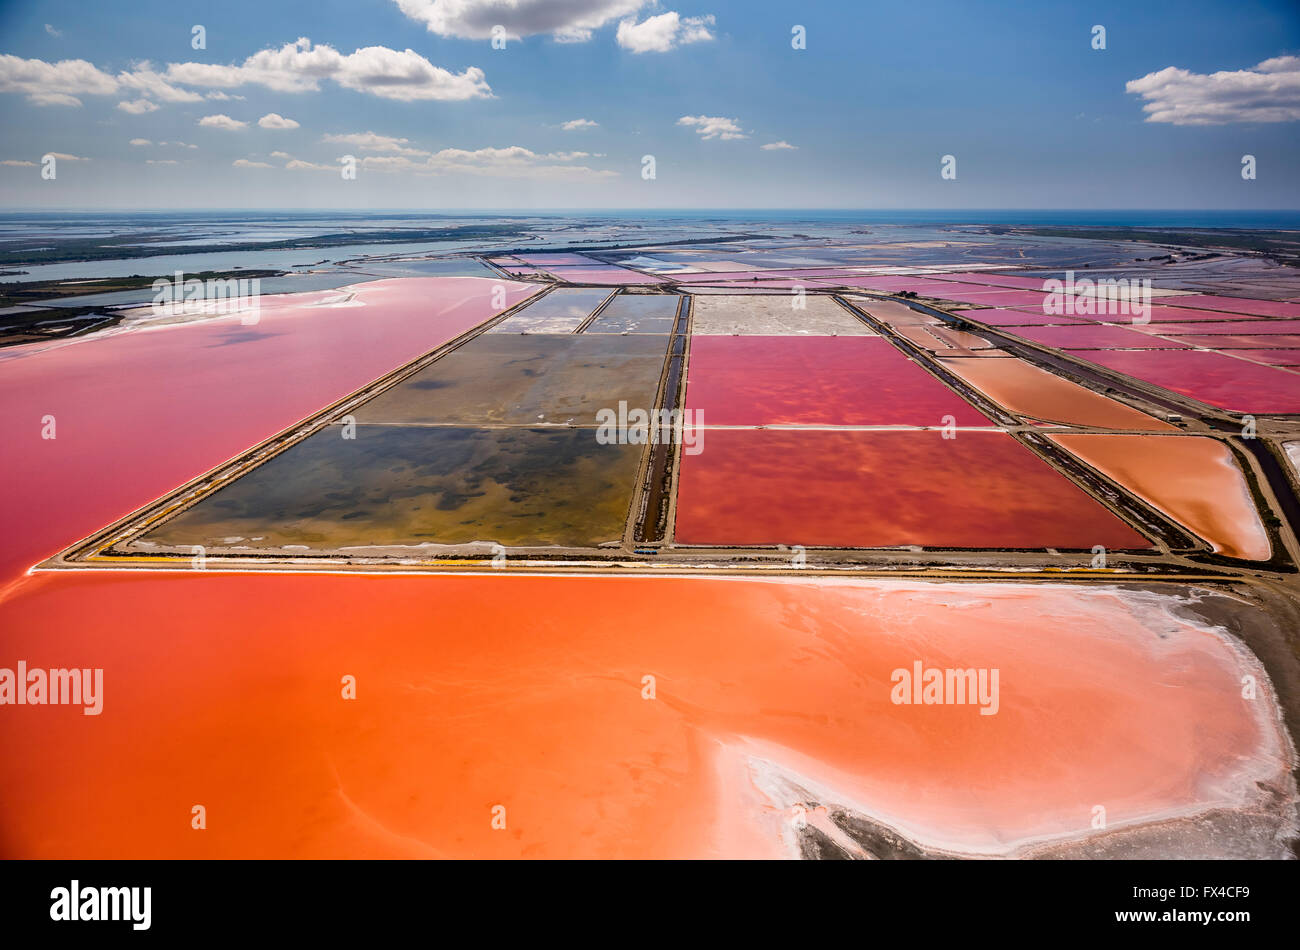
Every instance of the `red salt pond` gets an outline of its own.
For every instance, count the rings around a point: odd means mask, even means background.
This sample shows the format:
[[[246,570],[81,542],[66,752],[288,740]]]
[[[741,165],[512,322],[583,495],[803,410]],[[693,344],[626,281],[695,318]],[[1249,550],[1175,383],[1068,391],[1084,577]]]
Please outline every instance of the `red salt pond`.
[[[13,575],[500,312],[494,307],[493,288],[504,287],[506,307],[538,290],[534,286],[487,278],[440,277],[379,280],[336,291],[263,299],[257,325],[242,325],[240,316],[226,316],[195,323],[131,331],[8,351],[0,375],[0,435],[9,451],[0,474],[0,520],[8,528],[0,552],[0,586]],[[47,415],[53,417],[55,439],[42,439]]]
[[[1177,297],[1179,307],[1272,317],[1293,317],[1300,318],[1300,303],[1209,295],[1186,295]]]
[[[622,577],[379,576],[99,572],[43,574],[27,579],[0,604],[0,640],[7,666],[103,668],[103,714],[56,706],[9,706],[0,720],[6,779],[0,786],[0,838],[7,858],[633,858],[776,857],[797,855],[794,828],[812,800],[892,825],[923,847],[1002,855],[1034,841],[1091,836],[1094,805],[1104,805],[1109,829],[1222,807],[1268,810],[1256,783],[1281,783],[1291,762],[1268,677],[1249,653],[1190,617],[1188,594],[1058,585]],[[997,704],[895,705],[894,671],[924,668],[998,670]],[[1260,683],[1257,702],[1241,702],[1240,682],[1248,674]],[[193,806],[206,809],[206,831],[191,830]],[[344,676],[355,677],[356,699],[341,698]]]
[[[1227,314],[1158,304],[1151,304],[1142,315],[1152,323],[1179,323],[1199,321],[1220,321],[1226,318]],[[1133,319],[1138,315],[1108,314],[1076,314],[1072,315],[1093,322],[1126,322]],[[1041,306],[1032,308],[1036,312],[1041,312]],[[1182,300],[1182,296],[1165,299]],[[1024,309],[1019,306],[1012,309]]]
[[[1041,308],[1046,295],[1035,291],[1006,289],[965,289],[965,285],[950,283],[945,287],[925,294],[942,299],[975,304],[988,307],[1001,307],[1018,309]]]
[[[939,279],[957,281],[962,283],[992,287],[1002,287],[1016,289],[1042,290],[1046,278],[1009,275],[986,274],[977,272],[967,272],[963,273],[955,273],[935,274]]]
[[[1177,338],[1192,345],[1209,349],[1265,349],[1300,347],[1300,334],[1229,335],[1225,334],[1196,336],[1189,335]]]
[[[1099,544],[1111,549],[1147,549],[1151,544],[1005,432],[966,430],[947,440],[940,431],[708,430],[703,431],[702,452],[682,458],[676,525],[676,542],[692,545],[792,545],[838,547],[878,547],[916,545],[940,548],[1088,549]]]
[[[1233,351],[1228,355],[1269,365],[1292,367],[1300,365],[1300,349],[1251,349],[1242,351]]]
[[[879,337],[693,336],[688,367],[687,408],[701,414],[698,421],[705,425],[747,425],[792,424],[827,425],[987,426],[993,424],[975,408],[887,342]]]
[[[1135,325],[1135,329],[1152,334],[1169,335],[1198,334],[1212,335],[1227,334],[1283,334],[1300,332],[1300,320],[1274,319],[1272,320],[1243,320],[1219,322],[1201,322],[1181,324],[1167,323],[1156,325]]]
[[[1089,322],[1079,318],[1056,315],[1047,315],[1038,310],[1027,310],[1021,311],[998,308],[974,309],[960,311],[960,316],[992,326],[1006,326],[1011,327],[1022,326],[1067,325],[1087,324]]]
[[[1216,551],[1231,557],[1266,561],[1271,555],[1270,541],[1253,502],[1243,476],[1227,446],[1214,439],[1182,435],[1174,437],[1091,434],[1051,435],[1051,439],[1210,543]]]
[[[1061,424],[1152,431],[1179,431],[1176,427],[1040,368],[1017,359],[990,360],[940,359],[943,366],[1010,411]]]
[[[1300,413],[1300,375],[1279,369],[1260,366],[1219,353],[1197,350],[1149,350],[1137,351],[1097,350],[1078,355],[1098,364],[1220,408],[1244,412]]]
[[[828,279],[822,282],[828,285],[839,285],[855,287],[887,293],[896,293],[902,291],[912,291],[929,295],[929,291],[935,291],[953,287],[953,284],[921,277],[873,276]]]
[[[1130,349],[1134,348],[1145,349],[1186,348],[1190,344],[1171,340],[1167,340],[1136,332],[1128,327],[1105,325],[1084,325],[1080,326],[1045,326],[1016,328],[1013,332],[1018,336],[1058,349]]]

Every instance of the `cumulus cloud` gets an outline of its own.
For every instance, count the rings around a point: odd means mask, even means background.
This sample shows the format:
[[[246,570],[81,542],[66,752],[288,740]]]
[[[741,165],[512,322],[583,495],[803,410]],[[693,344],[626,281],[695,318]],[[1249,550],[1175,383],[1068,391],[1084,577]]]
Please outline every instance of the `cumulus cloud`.
[[[364,133],[330,134],[324,135],[320,141],[328,143],[349,145],[363,151],[394,153],[412,156],[427,156],[431,152],[409,146],[409,139],[381,135],[368,131]]]
[[[383,98],[402,101],[435,100],[450,101],[492,97],[482,69],[470,66],[458,74],[436,66],[411,49],[400,51],[380,46],[365,47],[346,55],[327,45],[314,46],[308,38],[302,38],[278,48],[260,50],[237,65],[189,62],[168,64],[161,72],[145,60],[113,76],[85,60],[64,60],[55,63],[0,54],[0,93],[21,93],[34,105],[81,106],[83,95],[110,95],[121,93],[163,102],[198,102],[206,96],[186,86],[207,89],[206,97],[214,99],[241,99],[225,90],[246,85],[260,85],[276,91],[296,93],[319,90],[321,81],[329,80],[345,88]]]
[[[129,143],[132,146],[149,146],[153,144],[152,141],[144,138],[132,138]]]
[[[25,59],[7,54],[0,54],[0,93],[23,93],[32,104],[45,106],[50,105],[81,106],[80,95],[110,95],[118,91],[118,81],[111,75],[102,71],[86,60],[64,60],[52,63],[37,59]]]
[[[1282,122],[1300,119],[1300,56],[1282,56],[1267,60],[1250,69],[1200,74],[1176,67],[1169,67],[1128,82],[1125,91],[1145,99],[1146,121],[1179,125],[1209,125],[1252,122]]]
[[[598,127],[598,123],[594,121],[583,118],[579,118],[562,123],[561,129],[568,131],[572,131]]]
[[[669,12],[648,18],[639,24],[630,18],[619,23],[616,37],[618,45],[634,53],[665,52],[681,45],[712,40],[714,36],[708,28],[714,25],[715,19],[712,15],[697,17],[682,17],[676,12]]]
[[[582,42],[590,39],[593,31],[615,20],[635,13],[655,0],[395,0],[400,10],[411,19],[424,23],[429,31],[441,36],[471,39],[490,39],[493,26],[502,25],[510,38],[549,33],[560,42]]]
[[[282,116],[277,113],[270,113],[261,117],[258,121],[258,125],[263,128],[268,129],[286,130],[299,128],[301,124],[296,121]]]
[[[234,119],[224,114],[217,114],[203,117],[199,120],[198,125],[205,127],[218,128],[231,131],[246,128],[248,123],[244,121]]]
[[[203,97],[196,92],[178,88],[156,71],[148,61],[136,63],[132,70],[119,72],[116,78],[122,90],[133,91],[169,103],[185,103],[201,101]]]
[[[765,144],[761,146],[761,150],[795,150],[799,147],[782,140]]]
[[[145,164],[154,165],[176,165],[180,163],[176,160],[170,159],[147,159]]]
[[[744,139],[748,137],[741,129],[736,119],[721,117],[700,116],[683,116],[677,120],[677,125],[693,128],[703,138],[707,140],[716,138],[726,140]]]
[[[233,167],[244,168],[269,168],[273,167],[269,163],[249,160],[240,158],[236,160],[232,163]]]
[[[469,67],[458,74],[436,66],[412,50],[399,51],[381,46],[364,47],[346,56],[327,44],[314,46],[308,38],[301,38],[277,49],[265,49],[249,57],[239,66],[199,63],[173,63],[168,66],[166,76],[169,81],[190,86],[232,88],[249,84],[261,85],[276,91],[293,93],[318,90],[321,81],[328,79],[346,88],[384,98],[404,101],[427,100],[464,100],[492,96],[484,72],[477,67]]]
[[[147,99],[142,98],[135,100],[118,102],[117,108],[122,111],[136,115],[143,114],[155,111],[159,108],[155,103]]]
[[[488,147],[471,150],[448,148],[429,154],[422,162],[405,155],[368,155],[361,160],[362,167],[373,170],[395,172],[403,171],[426,175],[467,175],[502,178],[548,180],[597,180],[616,177],[617,173],[572,163],[591,156],[585,152],[566,152],[538,153],[520,146]]]

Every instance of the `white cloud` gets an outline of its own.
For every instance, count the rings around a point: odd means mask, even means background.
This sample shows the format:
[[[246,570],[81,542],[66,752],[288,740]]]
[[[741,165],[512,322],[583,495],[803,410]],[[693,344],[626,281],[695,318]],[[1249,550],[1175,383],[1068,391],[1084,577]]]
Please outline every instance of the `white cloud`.
[[[716,19],[711,15],[699,17],[680,17],[677,12],[671,11],[650,17],[638,25],[632,18],[619,23],[616,37],[618,45],[634,53],[665,52],[681,45],[710,40],[714,38],[708,27],[713,26]]]
[[[25,95],[32,104],[44,106],[51,105],[81,106],[80,95],[109,95],[118,91],[118,82],[114,77],[102,71],[86,60],[63,60],[52,64],[38,59],[25,59],[7,54],[0,54],[0,93],[20,93]]]
[[[153,144],[152,141],[144,138],[132,138],[129,143],[132,146],[149,146]],[[160,144],[166,144],[165,142]]]
[[[1199,74],[1172,66],[1127,82],[1126,92],[1140,96],[1147,102],[1143,107],[1148,122],[1182,125],[1210,125],[1251,122],[1266,123],[1300,120],[1300,56],[1281,56],[1264,61],[1252,69]]]
[[[234,119],[224,114],[218,114],[202,117],[197,124],[204,127],[218,128],[230,131],[241,129],[247,127],[248,123],[244,121]]]
[[[165,77],[154,70],[148,61],[136,63],[131,71],[119,72],[116,78],[119,84],[124,90],[133,90],[145,95],[170,103],[195,102],[201,101],[203,97],[195,92],[178,88],[170,83]]]
[[[0,161],[0,165],[4,166],[25,167],[35,167],[36,163],[31,161],[21,160],[5,160]]]
[[[429,155],[424,161],[417,161],[405,155],[369,155],[361,160],[362,167],[374,170],[394,172],[407,171],[425,175],[470,175],[484,177],[548,180],[589,180],[616,177],[618,172],[596,169],[571,163],[592,156],[584,152],[537,153],[519,146],[501,148],[489,147],[472,150],[448,148]]]
[[[63,161],[90,161],[91,159],[66,153],[52,152],[47,154],[53,155],[57,159]]]
[[[381,135],[368,131],[364,133],[332,134],[323,135],[321,142],[350,145],[364,151],[394,153],[412,156],[427,156],[431,152],[409,146],[409,139]]]
[[[170,64],[161,73],[145,60],[113,76],[85,60],[64,60],[55,63],[0,54],[0,93],[21,93],[34,105],[81,106],[81,95],[132,94],[164,102],[200,102],[205,95],[182,86],[207,87],[209,99],[241,99],[223,90],[246,85],[261,85],[280,92],[317,91],[323,79],[352,90],[398,101],[475,99],[493,95],[481,69],[470,66],[458,74],[436,66],[411,49],[400,51],[380,46],[365,47],[346,55],[327,45],[313,46],[309,39],[303,38],[276,49],[264,49],[246,58],[240,66],[191,62]]]
[[[561,129],[568,131],[579,130],[598,127],[598,122],[583,118],[562,122]]]
[[[561,42],[583,42],[590,39],[593,31],[619,18],[633,14],[655,0],[394,0],[402,12],[412,19],[425,24],[429,31],[441,36],[471,39],[489,39],[494,25],[504,26],[508,36],[513,38],[548,33]]]
[[[142,98],[131,101],[122,101],[117,104],[117,108],[122,111],[135,115],[143,114],[155,111],[159,108],[156,104],[147,99]]]
[[[783,140],[766,144],[759,147],[763,150],[797,150],[798,146],[793,145]]]
[[[56,38],[61,38],[63,34],[60,30],[56,29],[53,25],[46,23],[44,26],[45,31],[50,35]]]
[[[247,160],[249,159],[237,159],[232,163],[233,167],[244,168],[269,168],[273,167],[269,163]]]
[[[219,91],[211,91],[204,94],[203,98],[214,101],[244,101],[247,97],[240,95],[234,95]]]
[[[269,113],[258,120],[258,125],[263,128],[268,129],[286,130],[299,128],[301,124],[296,121],[282,116],[277,113]]]
[[[145,164],[154,165],[176,165],[180,163],[176,160],[170,159],[147,159]]]
[[[314,163],[307,161],[290,158],[284,167],[289,170],[319,170],[338,171],[338,166]]]
[[[169,81],[192,86],[231,88],[254,83],[281,92],[317,91],[321,80],[329,79],[346,88],[400,101],[431,100],[462,100],[492,96],[483,70],[472,66],[457,74],[436,66],[412,50],[399,51],[379,46],[362,48],[347,56],[327,45],[313,46],[308,38],[300,38],[294,43],[256,53],[237,66],[197,63],[175,63],[169,65],[166,74]]]
[[[700,116],[683,116],[676,121],[678,125],[694,128],[699,135],[706,140],[718,138],[725,140],[745,139],[749,136],[740,129],[737,119],[721,117]]]

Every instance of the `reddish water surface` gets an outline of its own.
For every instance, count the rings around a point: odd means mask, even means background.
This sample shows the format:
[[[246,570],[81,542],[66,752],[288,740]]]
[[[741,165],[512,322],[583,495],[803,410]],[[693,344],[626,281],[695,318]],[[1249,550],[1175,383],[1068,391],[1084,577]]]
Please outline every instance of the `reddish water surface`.
[[[1151,545],[1097,502],[1002,431],[963,431],[946,440],[939,431],[707,430],[700,455],[683,455],[677,505],[676,540],[682,544],[859,547],[915,545],[966,548],[1147,548]]]
[[[1251,349],[1243,351],[1232,351],[1232,356],[1265,364],[1290,367],[1300,365],[1300,349]]]
[[[793,823],[809,800],[846,807],[891,825],[926,846],[999,854],[1028,839],[1091,834],[1092,807],[1104,801],[1110,827],[1226,804],[1242,805],[1289,763],[1267,678],[1250,657],[1188,619],[1180,596],[1051,585],[630,578],[161,574],[40,574],[0,603],[0,641],[7,664],[104,668],[103,715],[57,706],[6,707],[0,726],[7,767],[0,788],[0,850],[6,858],[775,857],[795,854]],[[892,673],[919,661],[927,667],[998,669],[998,712],[981,716],[978,706],[892,704]],[[1258,701],[1240,702],[1242,675],[1259,679]],[[190,829],[194,805],[206,808],[206,831]],[[355,676],[356,699],[341,698],[342,677]],[[505,828],[491,827],[496,806],[504,807]]]
[[[922,277],[892,276],[866,276],[830,279],[822,282],[829,284],[848,286],[890,293],[902,291],[913,291],[927,294],[931,291],[950,289],[955,285],[951,283]]]
[[[993,424],[977,410],[886,341],[878,337],[694,336],[691,343],[686,408],[702,413],[703,425],[760,425],[771,424],[943,426],[950,415],[958,426],[987,426]]]
[[[1046,278],[1009,275],[984,274],[977,272],[947,273],[935,276],[941,279],[990,287],[1001,287],[1019,289],[1042,290]]]
[[[992,326],[1009,326],[1076,325],[1089,322],[1079,318],[1044,314],[1039,310],[1017,310],[997,308],[962,310],[961,316]]]
[[[1222,321],[1227,315],[1221,313],[1157,304],[1151,304],[1144,315],[1151,323],[1180,323],[1198,321]],[[1136,318],[1137,314],[1087,314],[1077,313],[1072,315],[1091,322],[1126,322]],[[1041,307],[1033,307],[1034,312],[1041,312]],[[1182,300],[1182,297],[1164,298]],[[1013,309],[1022,309],[1020,306]]]
[[[1019,359],[984,360],[944,359],[942,365],[967,381],[994,401],[1013,412],[1068,425],[1084,425],[1102,428],[1129,429],[1153,431],[1179,431],[1176,427]]]
[[[1195,346],[1216,349],[1268,349],[1300,347],[1300,334],[1229,335],[1225,334],[1198,336],[1189,335],[1177,338]]]
[[[126,332],[11,352],[0,364],[0,434],[9,450],[0,477],[0,520],[7,528],[0,552],[0,583],[24,569],[494,315],[493,287],[505,286],[507,306],[519,301],[538,288],[497,279],[437,277],[381,280],[354,286],[355,295],[344,305],[348,290],[271,298],[263,302],[258,324],[245,326],[234,315],[192,324]],[[55,439],[42,439],[45,416],[55,417]]]
[[[1095,350],[1080,355],[1093,362],[1221,408],[1245,412],[1300,413],[1300,375],[1283,370],[1260,366],[1219,353],[1196,350],[1159,350],[1125,351]]]
[[[929,292],[928,295],[944,299],[975,304],[982,306],[1027,309],[1036,307],[1040,309],[1047,295],[1035,291],[1008,289],[988,289],[973,287],[966,289],[969,285],[949,283],[946,287]]]
[[[1059,349],[1145,349],[1186,348],[1189,344],[1182,342],[1161,339],[1137,332],[1129,327],[1105,325],[1084,325],[1080,326],[1042,326],[1017,328],[1013,331],[1016,335]]]
[[[1165,437],[1131,435],[1073,434],[1050,437],[1063,447],[1107,475],[1207,541],[1218,551],[1233,557],[1267,561],[1272,550],[1242,474],[1227,446],[1214,439],[1190,436]]]
[[[1230,313],[1275,317],[1293,317],[1300,318],[1300,303],[1209,295],[1187,295],[1178,297],[1178,306],[1186,308],[1219,311]]]
[[[1269,320],[1247,320],[1216,322],[1199,322],[1182,324],[1166,323],[1155,325],[1140,325],[1133,328],[1152,334],[1169,335],[1200,334],[1209,335],[1232,334],[1283,334],[1300,332],[1300,320],[1279,319]]]

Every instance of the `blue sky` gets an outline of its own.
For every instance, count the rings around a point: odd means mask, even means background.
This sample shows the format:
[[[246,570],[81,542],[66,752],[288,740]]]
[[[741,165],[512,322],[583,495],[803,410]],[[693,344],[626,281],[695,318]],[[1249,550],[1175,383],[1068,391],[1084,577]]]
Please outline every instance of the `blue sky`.
[[[681,207],[1024,208],[1300,208],[1300,59],[1300,5],[1293,2],[996,3],[726,2],[719,0],[525,0],[508,16],[498,0],[336,0],[204,3],[140,0],[131,4],[12,0],[0,4],[1,206],[8,207],[580,208]],[[499,20],[508,29],[505,49],[494,49],[485,29]],[[61,156],[54,181],[42,180],[40,162],[49,152]],[[355,180],[343,180],[338,160],[349,153],[359,162]],[[956,180],[940,178],[943,155],[956,157]],[[806,27],[807,49],[791,49],[791,28]],[[1256,157],[1257,179],[1241,179],[1244,154]],[[1093,25],[1106,28],[1106,50],[1092,49]],[[191,48],[194,24],[206,28],[206,49]],[[641,177],[644,155],[655,156],[655,179]],[[1125,91],[1135,79],[1149,92]],[[579,118],[596,125],[564,129]],[[1146,121],[1149,103],[1162,121]]]

